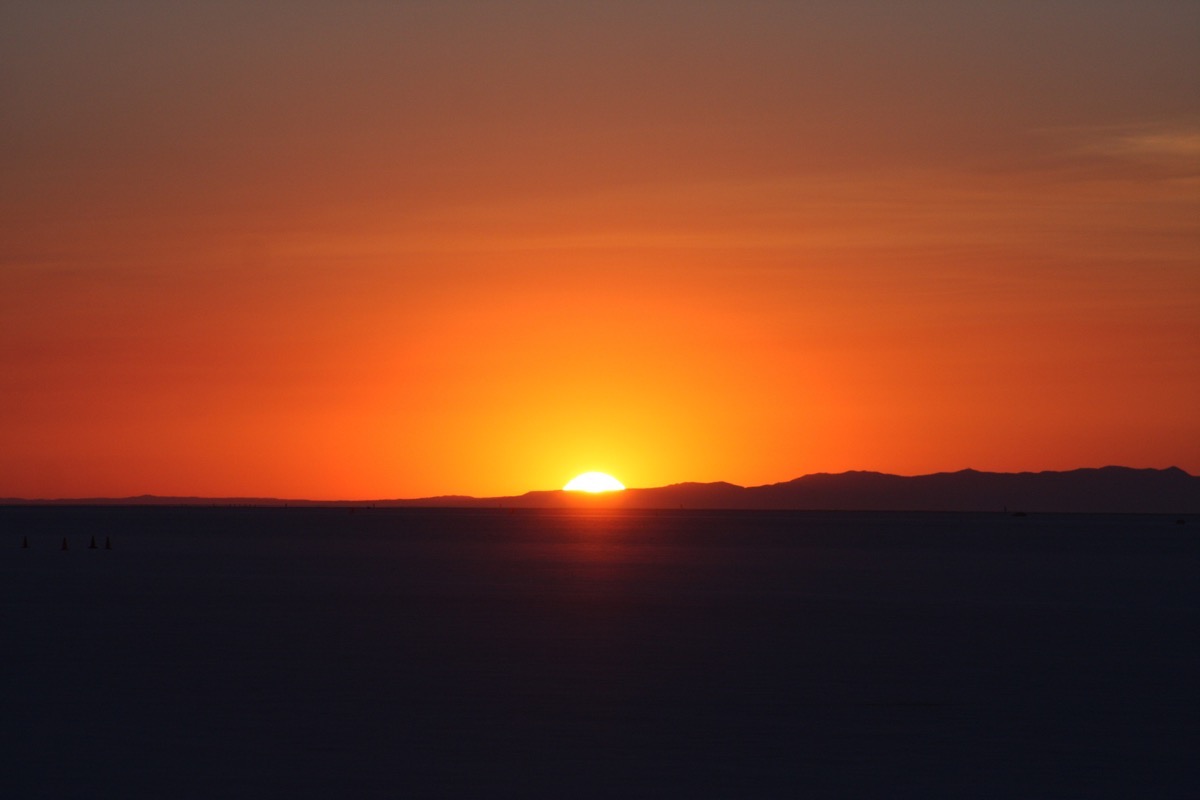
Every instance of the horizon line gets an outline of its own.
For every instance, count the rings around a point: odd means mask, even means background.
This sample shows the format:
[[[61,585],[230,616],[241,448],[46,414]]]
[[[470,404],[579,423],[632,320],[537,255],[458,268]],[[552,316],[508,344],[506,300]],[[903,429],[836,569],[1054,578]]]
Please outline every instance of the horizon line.
[[[288,497],[269,495],[211,495],[142,493],[133,495],[101,495],[62,497],[32,497],[0,496],[0,505],[23,504],[83,504],[94,502],[139,504],[135,501],[180,501],[177,505],[195,505],[201,503],[244,504],[331,504],[420,503],[441,500],[475,501],[479,502],[523,498],[533,495],[590,494],[581,492],[570,492],[561,488],[527,490],[516,494],[480,496],[454,493],[412,497],[332,498]],[[744,485],[722,480],[706,481],[683,481],[655,486],[640,486],[589,495],[593,497],[684,487],[725,486],[741,490],[780,486],[809,478],[825,476],[870,475],[908,479],[912,479],[968,473],[1003,476],[1046,475],[1117,470],[1136,472],[1179,472],[1191,478],[1198,477],[1178,466],[1158,467],[1132,467],[1114,464],[1098,467],[1078,467],[1066,469],[1003,471],[979,470],[971,467],[908,475],[864,469],[855,469],[838,472],[811,472],[789,479],[764,484]]]

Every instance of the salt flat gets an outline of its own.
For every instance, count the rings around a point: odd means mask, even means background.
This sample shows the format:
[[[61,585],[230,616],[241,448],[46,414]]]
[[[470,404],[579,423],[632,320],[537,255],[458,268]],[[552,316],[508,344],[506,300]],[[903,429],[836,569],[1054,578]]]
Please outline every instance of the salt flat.
[[[400,797],[1194,797],[1200,789],[1200,694],[1193,683],[1200,672],[1200,519],[1142,515],[1050,515],[769,512],[631,512],[371,509],[0,507],[0,796],[21,798]]]

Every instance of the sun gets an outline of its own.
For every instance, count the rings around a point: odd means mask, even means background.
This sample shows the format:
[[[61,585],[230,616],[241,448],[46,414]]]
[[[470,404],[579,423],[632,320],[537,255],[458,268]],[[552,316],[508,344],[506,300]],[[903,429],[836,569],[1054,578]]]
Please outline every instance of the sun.
[[[600,472],[591,471],[579,475],[571,480],[562,488],[566,491],[580,491],[594,493],[620,491],[626,488],[620,481],[610,475]]]

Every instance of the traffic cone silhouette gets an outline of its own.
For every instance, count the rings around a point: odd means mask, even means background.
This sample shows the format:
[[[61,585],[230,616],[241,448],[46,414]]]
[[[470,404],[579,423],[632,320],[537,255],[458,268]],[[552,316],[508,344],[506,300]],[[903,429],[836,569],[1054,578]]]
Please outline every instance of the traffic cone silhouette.
[[[107,550],[111,550],[112,548],[111,544],[110,539],[107,535],[105,541],[105,549]]]
[[[64,537],[62,541],[61,550],[65,551],[69,549],[68,548],[67,539]]]
[[[94,535],[93,535],[90,542],[89,549],[97,549],[97,546],[96,541]]]
[[[27,536],[23,536],[22,547],[22,549],[28,549],[29,547]]]

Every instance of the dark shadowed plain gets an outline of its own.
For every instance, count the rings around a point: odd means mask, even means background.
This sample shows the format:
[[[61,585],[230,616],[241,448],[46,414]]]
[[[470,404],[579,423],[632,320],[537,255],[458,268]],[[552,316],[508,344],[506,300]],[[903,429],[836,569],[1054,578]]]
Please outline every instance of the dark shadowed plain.
[[[0,795],[21,798],[402,797],[1194,797],[1200,786],[1197,768],[1200,650],[1199,519],[1194,516],[819,512],[0,507],[0,720]]]

